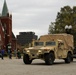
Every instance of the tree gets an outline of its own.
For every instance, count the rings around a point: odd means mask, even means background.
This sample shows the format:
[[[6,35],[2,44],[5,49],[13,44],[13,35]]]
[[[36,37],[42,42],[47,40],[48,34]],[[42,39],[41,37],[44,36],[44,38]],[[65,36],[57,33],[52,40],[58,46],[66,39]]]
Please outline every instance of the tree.
[[[70,6],[63,6],[65,7],[61,8],[60,12],[57,13],[57,16],[55,22],[52,22],[50,26],[49,24],[49,33],[65,33],[65,26],[68,25],[72,25],[72,30],[71,34],[73,34],[75,42],[76,40],[76,7],[75,5],[72,9]],[[76,46],[76,41],[75,44]],[[53,30],[52,28],[53,26]],[[54,23],[54,24],[53,25],[53,23]]]
[[[47,34],[53,34],[55,30],[54,29],[55,23],[53,22],[52,21],[50,26],[49,24],[49,32],[48,30],[49,33]]]

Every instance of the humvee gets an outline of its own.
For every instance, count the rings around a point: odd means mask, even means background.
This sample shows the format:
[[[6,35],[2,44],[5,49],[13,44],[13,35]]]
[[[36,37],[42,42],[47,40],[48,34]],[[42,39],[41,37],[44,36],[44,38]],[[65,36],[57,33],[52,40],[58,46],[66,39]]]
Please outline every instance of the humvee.
[[[44,60],[47,65],[52,65],[53,64],[55,59],[62,59],[66,62],[64,63],[71,63],[69,62],[73,61],[73,56],[72,58],[73,54],[73,48],[74,50],[73,41],[73,36],[69,34],[50,34],[46,35],[40,36],[40,39],[38,40],[33,41],[32,45],[33,43],[33,46],[32,47],[26,48],[24,49],[23,62],[26,64],[31,64],[34,59],[40,59]]]

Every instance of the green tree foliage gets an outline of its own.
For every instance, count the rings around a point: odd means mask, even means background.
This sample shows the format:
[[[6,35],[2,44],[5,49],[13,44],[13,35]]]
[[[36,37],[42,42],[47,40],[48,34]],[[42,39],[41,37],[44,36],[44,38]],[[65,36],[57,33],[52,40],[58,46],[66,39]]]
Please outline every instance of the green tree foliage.
[[[50,34],[57,33],[65,33],[65,26],[67,25],[69,25],[67,26],[72,25],[72,30],[71,34],[75,35],[74,36],[75,44],[76,46],[76,7],[75,5],[72,9],[70,6],[63,6],[65,7],[61,8],[60,12],[57,13],[57,16],[55,22],[52,22],[50,26],[49,24],[49,29],[48,33]]]
[[[52,21],[50,26],[49,24],[49,33],[47,34],[53,34],[55,32],[54,27],[55,27],[55,23],[53,22]]]

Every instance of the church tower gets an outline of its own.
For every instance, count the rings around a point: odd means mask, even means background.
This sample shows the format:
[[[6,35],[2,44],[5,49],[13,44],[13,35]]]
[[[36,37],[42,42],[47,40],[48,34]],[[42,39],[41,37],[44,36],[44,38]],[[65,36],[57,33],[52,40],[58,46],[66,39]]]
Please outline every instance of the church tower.
[[[4,35],[5,41],[5,48],[7,51],[9,47],[10,49],[12,46],[12,15],[9,13],[7,5],[6,0],[4,0],[3,8],[2,11],[2,15],[0,17],[1,22],[4,29],[4,33],[5,37]]]
[[[2,11],[2,16],[7,16],[7,13],[9,13],[8,8],[6,2],[6,0],[4,0],[4,3]]]

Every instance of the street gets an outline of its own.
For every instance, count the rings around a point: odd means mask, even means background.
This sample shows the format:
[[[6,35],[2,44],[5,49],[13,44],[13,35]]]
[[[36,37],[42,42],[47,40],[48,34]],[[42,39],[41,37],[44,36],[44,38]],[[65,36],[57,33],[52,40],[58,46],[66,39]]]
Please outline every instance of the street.
[[[23,62],[23,59],[18,59],[14,58],[10,59],[8,58],[4,58],[4,60],[0,59],[0,75],[76,75],[76,60],[75,58],[73,62],[69,64],[65,64],[63,60],[55,60],[55,63],[52,65],[45,65],[45,62],[42,60],[37,59],[32,62],[33,63],[29,65],[25,65]]]

